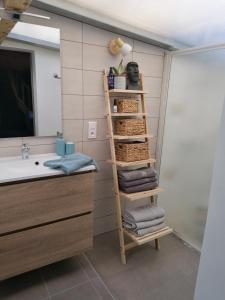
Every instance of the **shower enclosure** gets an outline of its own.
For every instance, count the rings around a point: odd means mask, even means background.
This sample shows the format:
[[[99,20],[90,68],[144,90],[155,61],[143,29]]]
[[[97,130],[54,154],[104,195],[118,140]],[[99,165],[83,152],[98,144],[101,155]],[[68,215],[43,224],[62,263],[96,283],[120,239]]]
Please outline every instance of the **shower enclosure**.
[[[168,225],[172,227],[179,236],[197,249],[201,249],[207,215],[208,203],[209,198],[214,158],[220,122],[225,94],[225,45],[218,45],[218,46],[175,51],[167,57],[170,62],[170,75],[168,81],[168,87],[166,99],[165,118],[161,127],[162,151],[160,171],[160,186],[165,188],[165,192],[159,195],[158,203],[166,209]]]

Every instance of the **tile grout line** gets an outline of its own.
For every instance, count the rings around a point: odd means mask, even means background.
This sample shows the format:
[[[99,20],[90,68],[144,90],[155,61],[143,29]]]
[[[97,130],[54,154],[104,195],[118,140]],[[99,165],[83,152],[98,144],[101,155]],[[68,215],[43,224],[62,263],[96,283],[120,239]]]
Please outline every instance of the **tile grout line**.
[[[43,274],[42,273],[41,269],[37,270],[39,271],[41,279],[43,283],[48,295],[48,299],[51,299],[51,296],[49,291],[48,286],[46,282]]]
[[[85,259],[89,264],[96,275],[96,276],[100,281],[102,283],[106,290],[112,298],[114,300],[116,300],[111,292],[101,277],[98,273],[89,259],[85,253],[81,254],[83,255]]]

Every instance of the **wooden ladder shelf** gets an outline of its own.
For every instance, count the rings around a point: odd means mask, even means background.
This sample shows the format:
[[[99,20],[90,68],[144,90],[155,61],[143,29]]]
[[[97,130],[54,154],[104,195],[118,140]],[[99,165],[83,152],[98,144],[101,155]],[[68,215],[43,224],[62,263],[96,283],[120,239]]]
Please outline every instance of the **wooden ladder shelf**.
[[[148,114],[146,111],[144,97],[145,92],[143,90],[143,76],[140,77],[142,90],[109,90],[108,88],[107,71],[105,70],[103,74],[106,113],[108,128],[108,133],[107,137],[109,138],[111,151],[111,160],[107,161],[112,164],[116,205],[117,218],[119,235],[121,258],[123,264],[126,264],[126,251],[132,248],[154,240],[156,249],[159,249],[159,238],[171,233],[173,230],[168,226],[156,232],[139,237],[123,228],[122,221],[122,201],[134,201],[145,198],[149,198],[152,204],[156,204],[155,196],[164,190],[158,187],[152,190],[136,193],[127,194],[119,190],[119,186],[117,172],[118,167],[122,168],[124,167],[144,165],[150,167],[151,164],[155,163],[155,159],[150,158],[150,150],[149,153],[149,159],[141,161],[127,162],[116,160],[115,147],[115,140],[134,140],[141,139],[145,141],[148,141],[153,137],[149,134],[147,120]],[[119,117],[136,117],[145,119],[146,130],[146,134],[142,135],[128,136],[114,135],[113,130],[113,120]],[[133,95],[140,98],[142,111],[137,113],[114,113],[111,109],[111,97],[122,96],[129,96]],[[132,241],[125,245],[125,235]]]

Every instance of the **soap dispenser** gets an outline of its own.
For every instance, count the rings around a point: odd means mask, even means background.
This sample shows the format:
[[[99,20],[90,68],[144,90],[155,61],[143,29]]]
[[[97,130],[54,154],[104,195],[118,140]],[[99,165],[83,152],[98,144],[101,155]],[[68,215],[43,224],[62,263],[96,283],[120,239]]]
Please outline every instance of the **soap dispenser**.
[[[57,132],[56,147],[56,154],[59,156],[65,156],[65,141],[62,134],[63,133]]]

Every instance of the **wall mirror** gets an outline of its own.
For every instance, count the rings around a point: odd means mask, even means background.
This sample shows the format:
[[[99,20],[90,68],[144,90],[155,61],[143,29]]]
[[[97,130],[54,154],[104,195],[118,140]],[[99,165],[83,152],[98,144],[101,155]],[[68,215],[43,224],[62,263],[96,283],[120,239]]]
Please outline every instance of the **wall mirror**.
[[[60,30],[56,28],[18,22],[7,38],[0,46],[0,137],[3,138],[33,136],[55,136],[57,131],[62,131],[62,107],[61,98],[60,65]]]

